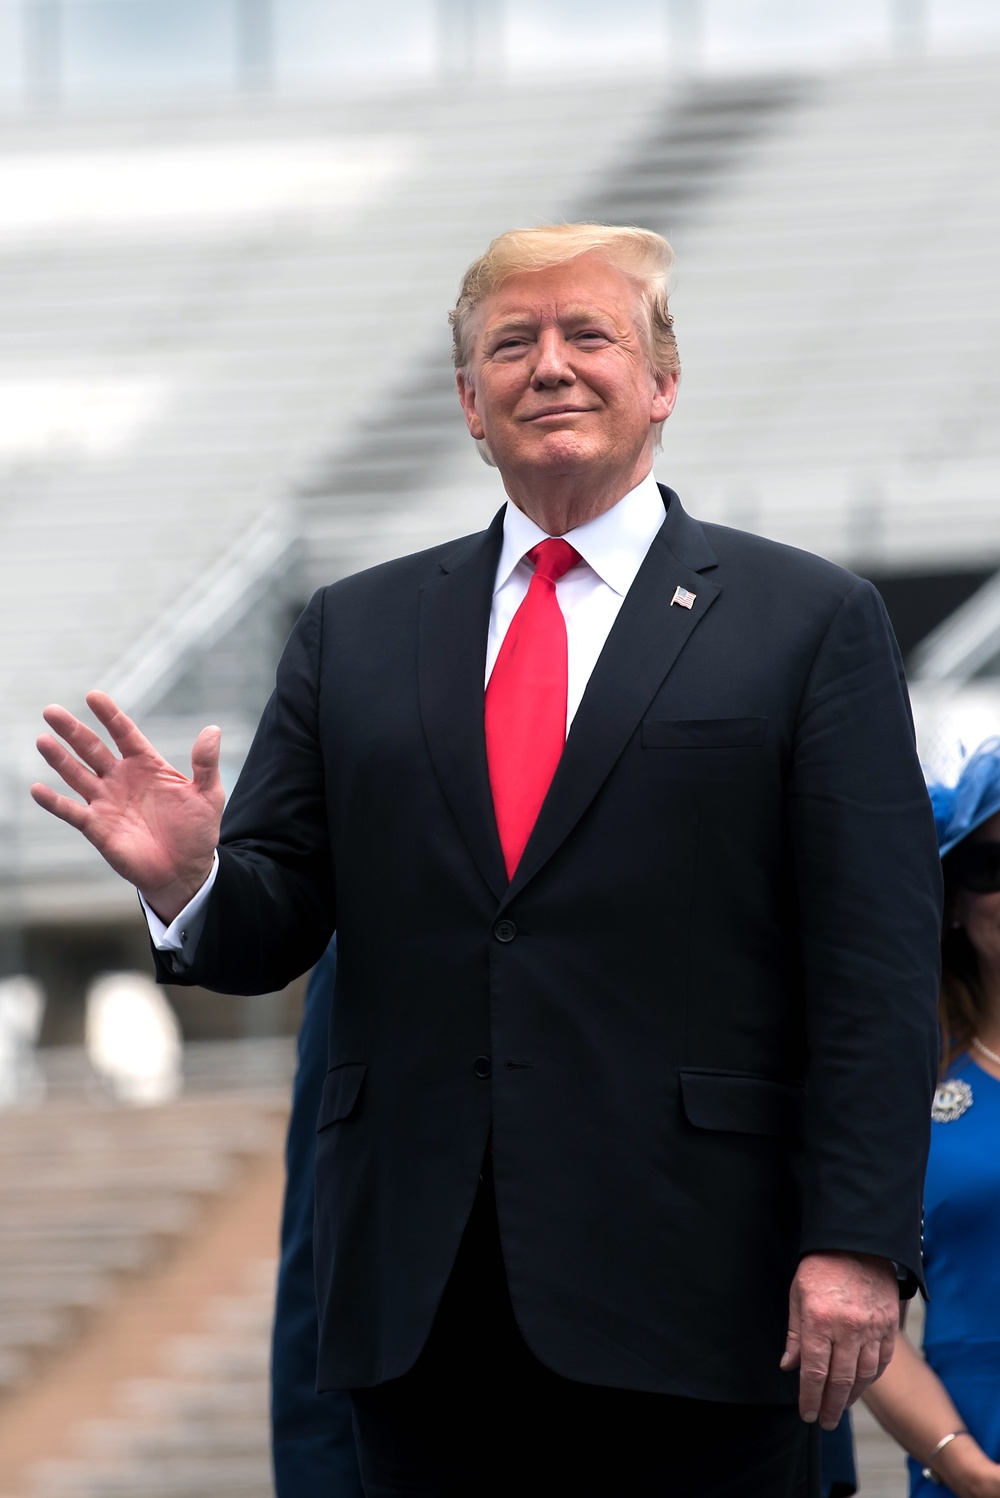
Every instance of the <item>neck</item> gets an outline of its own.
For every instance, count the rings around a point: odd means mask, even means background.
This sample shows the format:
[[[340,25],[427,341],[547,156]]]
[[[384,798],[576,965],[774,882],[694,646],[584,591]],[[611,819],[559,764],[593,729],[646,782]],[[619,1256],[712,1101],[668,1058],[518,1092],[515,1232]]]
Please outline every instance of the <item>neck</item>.
[[[572,474],[553,476],[540,482],[535,474],[529,483],[519,482],[518,476],[507,472],[502,475],[506,492],[513,503],[550,536],[561,536],[610,510],[651,472],[651,458],[644,462],[640,461],[630,473],[617,475],[603,482],[591,474]]]

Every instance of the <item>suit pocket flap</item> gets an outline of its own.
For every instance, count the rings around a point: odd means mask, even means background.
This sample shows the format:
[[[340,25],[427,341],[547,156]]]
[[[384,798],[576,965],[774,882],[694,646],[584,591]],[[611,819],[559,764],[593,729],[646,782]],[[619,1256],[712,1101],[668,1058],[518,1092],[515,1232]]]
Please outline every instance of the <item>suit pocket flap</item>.
[[[762,745],[765,739],[767,719],[763,717],[747,718],[726,718],[695,720],[644,720],[642,726],[642,743],[644,747],[663,748],[685,748],[750,747]]]
[[[793,1139],[801,1138],[803,1126],[804,1092],[802,1087],[744,1074],[688,1069],[679,1072],[684,1112],[692,1125],[703,1129],[775,1136]]]
[[[317,1133],[333,1123],[345,1119],[351,1114],[358,1100],[367,1069],[367,1064],[360,1062],[348,1062],[333,1067],[326,1073],[317,1123]]]

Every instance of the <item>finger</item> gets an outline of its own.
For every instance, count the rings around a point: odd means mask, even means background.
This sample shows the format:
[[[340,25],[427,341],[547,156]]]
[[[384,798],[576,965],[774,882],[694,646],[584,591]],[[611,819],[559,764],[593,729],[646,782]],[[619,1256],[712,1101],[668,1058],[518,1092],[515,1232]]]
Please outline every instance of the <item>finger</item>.
[[[896,1344],[896,1331],[893,1331],[882,1339],[879,1347],[878,1368],[875,1377],[879,1378],[885,1371],[894,1356]]]
[[[854,1387],[848,1396],[847,1407],[853,1406],[876,1380],[881,1373],[880,1350],[880,1343],[870,1342],[863,1345],[858,1356]]]
[[[800,1365],[800,1343],[798,1331],[790,1326],[787,1334],[784,1352],[781,1359],[780,1366],[783,1371],[793,1370]]]
[[[44,708],[43,717],[46,722],[97,775],[107,773],[116,763],[116,758],[95,732],[57,703]]]
[[[221,744],[221,729],[216,725],[211,725],[201,730],[194,743],[191,754],[192,782],[197,790],[205,795],[214,793],[221,788],[218,770]]]
[[[159,757],[154,748],[132,721],[105,692],[91,690],[86,696],[87,705],[109,733],[123,756],[133,756],[146,753]]]
[[[789,1314],[785,1348],[780,1364],[781,1370],[788,1371],[797,1368],[800,1363],[801,1325],[801,1305],[797,1278],[791,1288],[789,1298]]]
[[[48,735],[42,735],[36,741],[36,747],[49,766],[65,781],[68,786],[82,796],[89,803],[99,784],[98,777],[88,769],[57,740]]]
[[[880,1343],[871,1341],[863,1344],[860,1349],[857,1360],[856,1371],[856,1381],[866,1386],[875,1380],[880,1371]]]
[[[799,1410],[801,1418],[807,1423],[813,1423],[819,1418],[829,1372],[832,1350],[830,1342],[820,1337],[806,1335],[802,1341],[800,1351],[800,1379]]]
[[[860,1392],[867,1384],[858,1385],[858,1349],[856,1344],[834,1345],[819,1411],[819,1421],[823,1429],[831,1430],[836,1427],[856,1388]]]
[[[88,808],[62,795],[43,783],[34,783],[30,789],[31,796],[39,806],[80,831],[85,831],[85,825],[88,819]]]

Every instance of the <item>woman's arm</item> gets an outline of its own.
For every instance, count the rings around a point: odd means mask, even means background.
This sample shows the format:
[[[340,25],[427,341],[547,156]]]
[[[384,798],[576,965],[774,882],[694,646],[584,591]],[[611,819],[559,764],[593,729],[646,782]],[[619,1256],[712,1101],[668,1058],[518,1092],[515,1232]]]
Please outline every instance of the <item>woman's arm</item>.
[[[862,1397],[880,1424],[916,1460],[926,1465],[937,1443],[948,1433],[964,1430],[964,1422],[940,1380],[903,1333],[898,1337],[894,1356],[886,1372]],[[989,1458],[970,1435],[964,1433],[948,1443],[933,1460],[933,1472],[960,1498],[1000,1498],[1000,1466]]]

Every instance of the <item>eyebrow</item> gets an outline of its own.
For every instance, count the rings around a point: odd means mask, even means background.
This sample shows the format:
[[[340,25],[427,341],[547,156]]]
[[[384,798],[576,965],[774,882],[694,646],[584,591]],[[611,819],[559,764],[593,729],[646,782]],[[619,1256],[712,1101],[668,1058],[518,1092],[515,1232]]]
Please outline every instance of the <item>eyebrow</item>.
[[[539,322],[539,318],[524,315],[507,317],[496,323],[488,325],[484,330],[484,336],[489,339],[515,331],[537,328]]]
[[[487,341],[518,331],[537,329],[540,321],[539,316],[525,313],[511,315],[487,326],[484,330],[484,336]],[[578,307],[571,307],[560,313],[558,320],[563,325],[577,325],[592,322],[617,326],[616,320],[608,314],[582,305]]]

